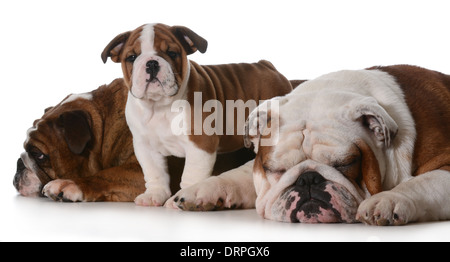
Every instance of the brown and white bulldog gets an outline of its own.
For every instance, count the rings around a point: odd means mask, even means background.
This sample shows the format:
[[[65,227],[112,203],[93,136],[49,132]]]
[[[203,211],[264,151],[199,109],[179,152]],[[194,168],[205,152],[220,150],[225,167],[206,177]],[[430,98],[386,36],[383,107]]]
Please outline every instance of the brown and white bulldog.
[[[181,184],[181,188],[186,188],[211,176],[217,153],[230,152],[243,148],[243,127],[248,113],[245,109],[247,101],[259,101],[286,94],[292,90],[290,83],[283,75],[278,72],[270,62],[262,61],[252,64],[231,64],[203,66],[188,60],[187,56],[197,51],[204,53],[207,48],[207,41],[188,28],[181,26],[169,26],[162,24],[146,24],[134,30],[120,34],[107,45],[101,56],[104,63],[109,56],[113,62],[121,62],[125,81],[130,92],[126,106],[126,119],[132,133],[135,152],[144,174],[146,189],[145,193],[137,197],[135,201],[138,205],[163,205],[171,194],[165,156],[172,155],[186,158]],[[241,105],[237,113],[225,114],[230,108],[229,100],[233,106]],[[173,197],[177,205],[181,204],[179,198]],[[183,110],[177,110],[183,105]]]
[[[257,195],[256,206],[258,214],[268,219],[287,222],[344,222],[351,223],[359,221],[373,225],[400,225],[415,221],[443,220],[450,219],[450,76],[434,71],[406,65],[376,67],[364,70],[334,72],[304,83],[288,95],[270,100],[279,102],[277,110],[259,110],[263,104],[253,111],[248,120],[246,140],[252,142],[257,153],[254,164],[253,175]],[[260,143],[264,138],[273,140],[271,144],[265,146]],[[263,132],[269,127],[277,132]]]
[[[132,136],[125,119],[125,107],[128,91],[123,79],[117,79],[108,85],[104,85],[89,93],[69,95],[60,103],[54,107],[47,108],[44,115],[33,123],[33,127],[28,130],[24,147],[26,151],[20,157],[17,164],[17,170],[13,183],[20,194],[24,196],[46,196],[54,200],[71,202],[84,201],[113,201],[132,202],[137,196],[145,191],[145,183],[140,166],[134,154],[132,142]],[[214,167],[213,175],[243,172],[238,169],[234,170],[254,157],[254,153],[247,150],[241,150],[219,156]],[[171,178],[171,190],[179,190],[179,183],[184,163],[184,159],[169,157],[167,161]],[[222,200],[216,199],[215,203],[209,203],[207,209],[221,209],[229,207]],[[239,203],[239,195],[230,196],[233,203]],[[189,201],[185,201],[185,209],[194,209]],[[249,202],[254,207],[253,195]],[[205,207],[194,207],[201,210]]]
[[[54,107],[47,108],[43,116],[34,122],[33,126],[28,130],[26,140],[24,144],[25,151],[18,160],[17,171],[13,183],[21,195],[28,196],[35,196],[44,195],[55,200],[62,201],[133,201],[136,196],[145,191],[141,168],[134,154],[131,134],[126,124],[124,112],[128,91],[122,79],[117,79],[108,85],[104,85],[89,93],[69,95],[60,103]]]

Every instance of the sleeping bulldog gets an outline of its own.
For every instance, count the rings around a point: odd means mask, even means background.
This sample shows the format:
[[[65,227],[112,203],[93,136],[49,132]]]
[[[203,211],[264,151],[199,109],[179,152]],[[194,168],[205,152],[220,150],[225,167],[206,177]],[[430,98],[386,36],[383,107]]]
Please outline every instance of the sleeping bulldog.
[[[220,181],[221,176],[209,178],[193,187],[181,190],[178,194],[189,206],[214,202],[218,199],[232,199],[236,192],[248,192],[239,196],[241,200],[253,197],[256,189],[256,210],[265,219],[287,222],[325,223],[339,222],[352,223],[360,221],[372,225],[400,225],[415,221],[450,220],[450,76],[434,71],[406,65],[384,67],[374,67],[366,70],[342,71],[331,73],[303,83],[288,95],[271,99],[258,106],[250,115],[246,124],[245,144],[256,152],[255,160],[241,167],[241,172],[230,173]],[[177,208],[185,209],[186,204]]]
[[[251,113],[247,123],[246,144],[254,146],[256,154],[253,175],[257,195],[256,206],[258,214],[268,219],[287,222],[344,222],[351,223],[359,221],[373,225],[400,225],[415,221],[445,220],[450,218],[450,76],[434,71],[407,65],[375,67],[366,70],[342,71],[328,74],[302,84],[288,95],[270,100],[266,103],[278,102],[279,108],[262,110],[262,104]],[[277,132],[265,132],[269,128]]]

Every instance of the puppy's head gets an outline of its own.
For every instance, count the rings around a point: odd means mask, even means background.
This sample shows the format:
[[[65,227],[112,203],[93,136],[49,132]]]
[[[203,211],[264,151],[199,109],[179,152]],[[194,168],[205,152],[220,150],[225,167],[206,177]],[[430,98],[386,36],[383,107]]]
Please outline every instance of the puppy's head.
[[[259,214],[268,219],[287,222],[356,222],[356,214],[359,204],[366,198],[382,190],[382,183],[386,167],[385,151],[389,148],[397,130],[397,125],[382,107],[372,98],[349,93],[329,91],[325,92],[312,92],[305,95],[290,95],[280,98],[273,98],[279,101],[278,118],[278,126],[277,143],[265,147],[261,142],[269,132],[264,133],[264,124],[255,130],[251,123],[261,121],[253,119],[262,116],[271,115],[270,119],[274,118],[273,112],[255,114],[259,107],[252,112],[247,122],[246,144],[255,146],[256,155],[254,167],[254,181],[257,194],[256,207]]]
[[[121,62],[125,81],[132,95],[137,98],[158,101],[167,97],[172,97],[179,93],[180,88],[187,83],[190,67],[187,56],[198,50],[203,53],[207,50],[207,41],[188,28],[180,26],[169,26],[162,24],[146,24],[134,30],[120,34],[111,41],[105,48],[101,56],[105,64],[109,56],[113,62]]]
[[[86,98],[79,98],[74,100],[74,97],[69,96],[57,106],[47,109],[42,118],[34,121],[33,126],[28,130],[23,152],[17,162],[17,170],[13,182],[14,185],[20,194],[24,196],[42,196],[41,191],[43,186],[54,179],[65,178],[74,178],[80,176],[80,173],[89,168],[87,159],[89,155],[89,149],[94,141],[94,136],[91,128],[93,123],[90,114],[80,106]]]

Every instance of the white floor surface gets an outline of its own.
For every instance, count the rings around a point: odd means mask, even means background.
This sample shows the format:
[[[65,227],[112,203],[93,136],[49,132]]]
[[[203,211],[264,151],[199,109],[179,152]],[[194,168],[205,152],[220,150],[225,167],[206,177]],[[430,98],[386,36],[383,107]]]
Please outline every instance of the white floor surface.
[[[12,189],[8,195],[1,198],[2,213],[0,217],[0,241],[158,241],[177,241],[181,242],[198,241],[215,241],[236,242],[261,241],[268,242],[291,241],[450,241],[450,222],[419,223],[398,227],[376,227],[359,224],[292,224],[276,222],[262,219],[257,215],[255,210],[242,210],[207,212],[185,212],[160,208],[137,207],[132,203],[59,203],[43,198],[27,198],[15,195]]]

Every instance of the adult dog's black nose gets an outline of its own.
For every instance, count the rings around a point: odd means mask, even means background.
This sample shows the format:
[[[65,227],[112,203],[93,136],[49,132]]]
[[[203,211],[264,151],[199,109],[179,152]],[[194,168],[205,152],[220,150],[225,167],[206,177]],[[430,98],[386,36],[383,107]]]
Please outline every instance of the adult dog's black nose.
[[[316,172],[312,171],[308,171],[300,175],[295,184],[296,186],[305,187],[311,187],[311,186],[320,184],[326,181],[324,177],[320,174]]]
[[[21,158],[19,158],[17,162],[17,168],[16,173],[14,177],[13,182],[14,187],[18,190],[20,189],[19,187],[19,183],[22,176],[23,176],[23,172],[26,168]]]
[[[160,67],[158,61],[154,60],[151,60],[146,63],[146,71],[149,75],[150,73],[150,81],[154,79],[158,73],[160,69]]]

